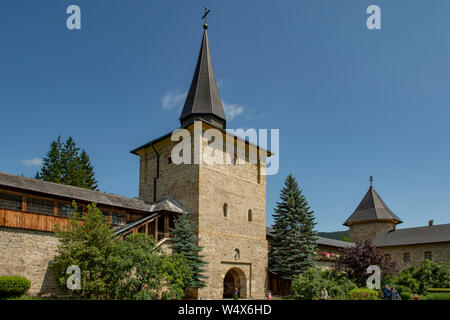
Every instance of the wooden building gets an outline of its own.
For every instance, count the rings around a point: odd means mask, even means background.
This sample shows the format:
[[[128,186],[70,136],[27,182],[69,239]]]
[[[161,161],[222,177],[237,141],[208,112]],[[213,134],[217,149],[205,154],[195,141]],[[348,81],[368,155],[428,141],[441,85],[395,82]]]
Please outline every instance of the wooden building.
[[[117,236],[121,238],[125,237],[129,234],[140,232],[153,236],[158,245],[164,245],[169,238],[169,230],[174,227],[174,221],[177,215],[183,212],[181,205],[173,198],[165,197],[156,203],[149,203],[139,199],[129,198],[92,190],[49,182],[0,172],[0,275],[23,275],[32,281],[31,294],[51,294],[58,291],[52,278],[48,271],[48,265],[55,255],[58,243],[54,233],[56,225],[62,226],[66,225],[73,208],[71,202],[76,201],[80,213],[85,214],[87,205],[95,202],[98,207],[107,218]]]

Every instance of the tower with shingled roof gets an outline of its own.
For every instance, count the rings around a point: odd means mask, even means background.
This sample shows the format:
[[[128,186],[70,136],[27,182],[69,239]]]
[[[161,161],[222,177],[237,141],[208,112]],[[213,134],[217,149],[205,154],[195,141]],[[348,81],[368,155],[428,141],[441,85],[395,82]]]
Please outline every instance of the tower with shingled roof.
[[[234,287],[239,287],[240,298],[256,298],[261,299],[265,297],[268,256],[268,248],[266,236],[266,196],[265,161],[260,148],[238,137],[232,136],[233,156],[230,155],[225,142],[223,149],[215,148],[214,152],[218,157],[235,159],[232,164],[217,164],[195,163],[194,159],[195,147],[193,148],[191,164],[176,164],[172,161],[171,154],[174,146],[180,141],[171,141],[172,131],[131,151],[140,157],[139,198],[149,202],[155,202],[167,196],[174,198],[192,215],[204,259],[208,262],[206,274],[208,278],[206,288],[199,289],[195,294],[199,297],[218,299],[231,296]],[[208,37],[208,26],[205,21],[203,28],[203,36],[196,66],[192,80],[180,118],[180,127],[191,132],[191,146],[198,142],[203,146],[208,146],[210,142],[203,134],[207,129],[217,129],[224,142],[231,134],[226,131],[226,119],[214,73]],[[235,153],[239,141],[245,146],[246,154],[250,150],[258,152],[257,163],[251,163],[247,157]],[[198,132],[198,125],[202,134],[198,136],[194,132]]]
[[[351,241],[360,241],[371,240],[379,235],[390,231],[395,230],[397,224],[402,223],[402,220],[391,211],[372,186],[373,178],[371,175],[370,180],[370,185],[369,189],[355,210],[344,223],[343,225],[350,227],[350,237]]]

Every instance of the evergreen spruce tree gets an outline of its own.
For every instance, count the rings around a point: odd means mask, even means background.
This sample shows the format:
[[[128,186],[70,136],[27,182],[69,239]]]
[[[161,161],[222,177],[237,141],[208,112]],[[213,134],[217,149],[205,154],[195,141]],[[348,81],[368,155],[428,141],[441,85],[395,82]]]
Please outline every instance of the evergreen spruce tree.
[[[62,177],[62,183],[67,185],[78,186],[82,187],[82,176],[81,163],[79,155],[79,149],[71,136],[66,141],[63,147],[61,154],[61,158],[62,164],[64,169]]]
[[[175,228],[170,230],[173,236],[172,240],[173,240],[171,247],[173,252],[184,256],[188,261],[192,274],[192,278],[188,285],[189,288],[202,288],[206,286],[206,282],[207,276],[204,275],[204,269],[207,264],[207,262],[203,260],[204,256],[200,255],[202,247],[198,245],[198,239],[194,231],[190,217],[185,211],[177,219],[175,222]]]
[[[61,159],[62,143],[59,135],[57,140],[52,142],[50,148],[49,152],[47,153],[45,158],[43,159],[43,163],[41,169],[37,173],[35,178],[57,183],[62,183],[62,178],[63,165]]]
[[[98,188],[98,184],[96,179],[95,178],[95,174],[94,169],[90,162],[90,159],[88,155],[84,149],[83,149],[80,155],[81,167],[83,171],[82,178],[82,183],[85,187],[93,190],[97,190]]]
[[[294,177],[290,174],[285,181],[285,185],[281,191],[280,197],[281,201],[277,203],[274,216],[273,237],[269,254],[270,262],[270,270],[276,274],[280,275],[282,279],[291,280],[295,276],[301,273],[315,264],[314,260],[317,252],[315,225],[313,213],[311,210]]]
[[[63,144],[59,136],[57,140],[52,142],[50,149],[43,161],[43,164],[41,168],[37,173],[35,177],[37,179],[69,185],[81,187],[94,190],[98,190],[98,185],[95,176],[94,170],[89,158],[85,150],[80,151],[72,137],[69,137]]]

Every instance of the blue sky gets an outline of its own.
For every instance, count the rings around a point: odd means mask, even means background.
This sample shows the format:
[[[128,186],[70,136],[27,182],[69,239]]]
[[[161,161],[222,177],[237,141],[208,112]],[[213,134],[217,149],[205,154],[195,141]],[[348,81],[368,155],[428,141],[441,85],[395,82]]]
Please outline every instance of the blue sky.
[[[319,231],[346,230],[342,223],[353,211],[367,190],[369,174],[375,177],[374,186],[386,203],[404,222],[403,227],[424,226],[429,218],[438,223],[450,223],[450,150],[449,146],[450,88],[448,77],[450,73],[450,2],[442,0],[422,1],[307,0],[265,1],[174,0],[170,1],[114,0],[1,0],[0,8],[0,171],[33,177],[37,169],[35,158],[42,158],[57,135],[71,136],[89,153],[102,191],[133,197],[138,195],[138,158],[129,151],[177,127],[179,110],[193,74],[202,36],[201,12],[205,3],[212,11],[208,20],[211,51],[222,99],[235,116],[227,122],[230,128],[280,128],[280,172],[267,178],[267,223],[272,224],[271,216],[286,176],[291,173],[295,176],[315,213]],[[366,25],[366,8],[373,3],[379,5],[382,13],[382,30],[367,30]],[[66,8],[72,4],[80,5],[82,15],[82,29],[71,31],[66,28]]]

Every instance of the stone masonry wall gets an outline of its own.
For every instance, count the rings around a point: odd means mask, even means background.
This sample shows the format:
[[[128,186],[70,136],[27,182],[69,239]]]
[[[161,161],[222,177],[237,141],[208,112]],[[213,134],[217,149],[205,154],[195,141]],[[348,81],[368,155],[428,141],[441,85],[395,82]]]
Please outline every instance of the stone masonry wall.
[[[198,232],[200,246],[204,247],[202,252],[209,264],[207,268],[208,284],[206,288],[200,290],[198,295],[210,299],[221,299],[223,292],[223,282],[225,275],[230,269],[234,269],[240,276],[241,282],[241,296],[257,298],[264,298],[267,270],[266,212],[266,185],[265,176],[260,174],[264,168],[264,164],[252,164],[242,158],[242,163],[229,165],[184,164],[176,165],[169,160],[175,142],[171,142],[169,138],[154,145],[159,155],[159,177],[157,181],[157,200],[168,195],[172,196],[193,214]],[[139,151],[140,159],[140,198],[149,201],[153,201],[153,180],[156,176],[156,153],[149,147]],[[228,217],[224,217],[223,208],[224,203],[228,203]],[[252,210],[253,221],[248,221],[248,210]],[[191,154],[192,161],[194,157],[194,150],[192,145]],[[215,150],[220,156],[225,150]],[[205,148],[207,143],[203,138],[202,143]],[[236,257],[236,249],[240,251]]]
[[[212,278],[207,287],[201,290],[199,294],[211,299],[221,299],[223,292],[223,281],[226,273],[233,268],[238,269],[246,285],[241,284],[241,296],[261,299],[265,297],[266,288],[268,244],[266,238],[266,183],[265,176],[257,172],[265,165],[258,165],[250,163],[244,158],[241,163],[224,165],[215,164],[211,165],[204,164],[200,165],[199,211],[199,231],[200,243],[204,248],[208,262],[208,273]],[[214,150],[219,159],[225,153],[220,150]],[[225,218],[223,209],[225,202],[228,206],[228,213]],[[249,209],[252,213],[252,221],[249,221]]]
[[[31,287],[28,294],[33,295],[41,295],[60,294],[65,292],[56,286],[56,282],[48,267],[49,263],[55,256],[57,249],[58,241],[53,233],[47,232],[2,227],[1,227],[0,228],[0,275],[17,275],[25,277],[31,281]]]
[[[383,247],[378,248],[385,254],[389,254],[392,260],[396,262],[397,267],[400,272],[412,266],[419,266],[421,262],[425,259],[425,252],[431,252],[432,256],[432,261],[441,262],[445,262],[450,265],[450,242],[446,242],[444,243],[433,243],[410,245],[397,246]],[[404,254],[409,252],[410,256],[410,262],[404,262]]]
[[[378,235],[385,233],[392,230],[394,228],[395,224],[391,222],[385,221],[369,222],[357,223],[350,226],[350,239],[352,242],[370,240],[374,238]]]

